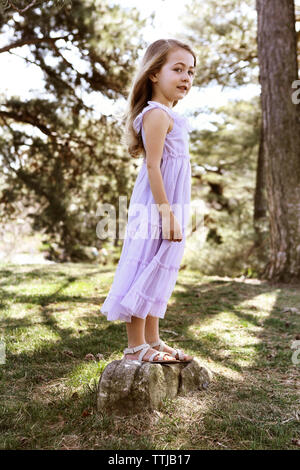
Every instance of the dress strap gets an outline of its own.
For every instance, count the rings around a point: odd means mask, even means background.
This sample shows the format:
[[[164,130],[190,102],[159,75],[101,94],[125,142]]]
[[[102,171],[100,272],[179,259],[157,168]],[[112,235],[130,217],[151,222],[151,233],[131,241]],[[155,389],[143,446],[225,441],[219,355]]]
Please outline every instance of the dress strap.
[[[160,108],[167,112],[168,115],[173,119],[175,118],[176,114],[174,111],[167,106],[155,101],[147,101],[148,105],[137,115],[133,122],[133,126],[136,132],[138,133],[141,131],[143,118],[144,114],[151,109],[158,108]]]

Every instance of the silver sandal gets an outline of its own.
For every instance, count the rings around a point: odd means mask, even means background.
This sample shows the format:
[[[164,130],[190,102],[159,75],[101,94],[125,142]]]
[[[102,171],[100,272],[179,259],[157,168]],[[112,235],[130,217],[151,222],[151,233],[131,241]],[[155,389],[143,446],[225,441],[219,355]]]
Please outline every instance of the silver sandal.
[[[123,360],[130,360],[132,361],[137,360],[141,362],[146,362],[162,364],[168,364],[179,363],[183,361],[175,360],[162,360],[165,355],[170,355],[169,353],[156,352],[151,355],[148,360],[142,361],[142,359],[151,347],[149,344],[145,343],[132,348],[127,348],[123,350],[124,355],[128,354],[132,354],[140,350],[142,351],[139,355],[138,359],[128,359],[124,356]],[[160,360],[154,360],[152,359],[158,355],[159,359]]]
[[[185,356],[187,356],[187,354],[185,354],[179,349],[177,349],[173,348],[176,350],[171,353],[166,353],[168,354],[175,358],[178,353],[179,361],[177,361],[183,363],[181,362],[187,363],[192,362],[193,359],[185,360],[184,359]],[[163,351],[166,346],[166,345],[160,338],[159,341],[155,342],[149,343],[150,347],[160,346],[159,347],[159,351]]]

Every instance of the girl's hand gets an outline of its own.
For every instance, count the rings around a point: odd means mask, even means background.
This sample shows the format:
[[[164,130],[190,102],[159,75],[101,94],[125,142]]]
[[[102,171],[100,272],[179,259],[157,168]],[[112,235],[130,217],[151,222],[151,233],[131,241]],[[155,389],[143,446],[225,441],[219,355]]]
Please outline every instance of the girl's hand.
[[[162,214],[162,238],[167,240],[172,241],[180,242],[182,239],[182,234],[180,225],[174,214],[170,211],[171,212]]]

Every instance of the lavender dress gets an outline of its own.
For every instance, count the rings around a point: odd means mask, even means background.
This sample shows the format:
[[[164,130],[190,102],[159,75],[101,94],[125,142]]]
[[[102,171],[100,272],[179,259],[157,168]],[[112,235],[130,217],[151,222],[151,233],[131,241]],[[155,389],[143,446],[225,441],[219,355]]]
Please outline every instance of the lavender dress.
[[[145,137],[142,120],[145,113],[150,110],[158,107],[166,111],[174,122],[172,130],[166,135],[161,163],[160,167],[168,200],[176,217],[180,224],[183,237],[180,242],[173,242],[162,238],[161,216],[157,210],[150,186],[145,157],[136,180],[131,197],[128,212],[128,219],[122,251],[111,288],[100,310],[110,321],[121,320],[131,323],[131,316],[139,317],[144,319],[148,314],[155,317],[164,318],[168,301],[175,286],[184,250],[186,238],[186,230],[189,219],[189,213],[191,190],[191,169],[189,151],[189,141],[188,132],[191,130],[187,119],[168,107],[156,101],[148,101],[148,104],[134,120],[133,125],[137,132],[141,131],[142,138],[145,146]],[[138,203],[142,209],[139,213],[136,209]]]

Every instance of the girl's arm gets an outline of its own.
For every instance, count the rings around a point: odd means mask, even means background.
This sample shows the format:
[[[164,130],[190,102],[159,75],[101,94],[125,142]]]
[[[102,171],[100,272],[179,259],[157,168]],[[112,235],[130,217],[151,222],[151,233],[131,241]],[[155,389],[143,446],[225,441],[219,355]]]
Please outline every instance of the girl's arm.
[[[165,111],[156,108],[146,113],[143,118],[143,125],[145,134],[146,160],[148,176],[151,189],[154,199],[158,207],[159,212],[162,216],[162,222],[163,238],[166,238],[172,241],[181,241],[182,235],[180,226],[176,218],[171,209],[166,193],[160,168],[160,166],[166,134],[170,124],[170,120]]]
[[[166,134],[170,124],[170,120],[165,111],[156,108],[146,113],[143,118],[143,124],[145,136],[146,156],[146,161],[148,174],[151,190],[159,211],[162,214],[171,212],[171,207],[167,198],[164,186],[162,175],[160,170],[160,166]]]

